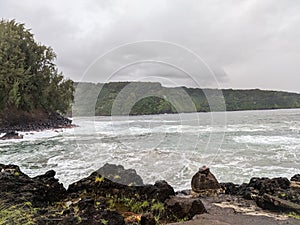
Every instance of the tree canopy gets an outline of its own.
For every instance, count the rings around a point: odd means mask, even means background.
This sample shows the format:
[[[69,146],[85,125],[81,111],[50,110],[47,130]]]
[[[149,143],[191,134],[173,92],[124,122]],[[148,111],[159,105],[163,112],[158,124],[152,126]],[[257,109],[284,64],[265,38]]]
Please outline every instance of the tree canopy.
[[[11,112],[32,112],[36,110],[42,110],[50,114],[56,112],[65,113],[71,105],[73,98],[74,89],[73,82],[68,79],[64,79],[63,74],[59,72],[54,62],[56,55],[52,48],[36,42],[33,35],[30,30],[26,29],[24,24],[17,23],[13,20],[10,21],[2,20],[0,22],[0,117],[4,121],[9,114],[12,118]]]

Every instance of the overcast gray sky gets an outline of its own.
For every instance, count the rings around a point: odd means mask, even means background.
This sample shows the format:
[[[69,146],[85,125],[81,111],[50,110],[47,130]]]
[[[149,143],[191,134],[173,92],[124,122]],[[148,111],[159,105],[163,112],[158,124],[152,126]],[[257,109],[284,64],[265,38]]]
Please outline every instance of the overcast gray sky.
[[[94,75],[82,77],[84,73],[94,60],[113,48],[127,43],[146,40],[159,40],[180,45],[194,52],[204,60],[215,73],[219,86],[227,88],[259,88],[300,92],[300,1],[296,0],[125,0],[54,0],[50,1],[28,0],[0,0],[0,17],[7,19],[14,19],[25,24],[27,28],[31,28],[37,40],[46,45],[50,45],[58,55],[56,63],[59,69],[67,76],[77,81],[81,80],[102,81],[109,76],[109,67],[120,68],[131,62],[142,60],[156,60],[163,63],[148,62],[132,64],[117,72],[112,80],[145,80],[149,79],[168,80],[170,84],[196,86],[187,75],[180,70],[182,64],[192,69],[193,77],[197,72],[201,82],[197,85],[216,87],[215,83],[204,70],[205,64],[200,65],[203,70],[194,68],[193,60],[190,54],[171,45],[161,46],[156,44],[144,46],[130,46],[114,51],[111,56],[100,62],[106,66],[92,67]]]

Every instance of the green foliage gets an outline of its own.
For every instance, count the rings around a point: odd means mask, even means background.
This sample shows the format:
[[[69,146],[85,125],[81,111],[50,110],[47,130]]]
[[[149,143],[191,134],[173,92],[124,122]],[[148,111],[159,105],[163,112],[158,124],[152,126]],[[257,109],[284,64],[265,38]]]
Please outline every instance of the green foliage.
[[[300,215],[294,212],[292,212],[288,214],[288,216],[295,219],[300,220]]]
[[[104,176],[99,176],[101,177],[98,176],[96,177],[95,178],[95,183],[102,183],[104,180]]]
[[[197,111],[200,112],[208,112],[211,110],[207,98],[212,99],[216,102],[222,101],[216,93],[219,91],[215,89],[204,89],[180,87],[174,88],[170,88],[162,87],[159,83],[143,82],[114,82],[105,84],[81,83],[76,83],[76,93],[77,99],[80,105],[73,109],[76,115],[88,116],[121,115],[125,115],[129,113],[130,115],[159,114],[166,113],[189,112]],[[227,111],[251,110],[270,109],[300,108],[300,94],[275,91],[266,91],[257,89],[249,90],[241,90],[223,89],[221,93],[224,97]],[[190,109],[186,100],[186,95],[191,101],[195,110]],[[149,93],[151,94],[141,99],[137,97],[144,93]],[[214,107],[214,111],[222,110],[222,107],[218,108]],[[87,113],[86,109],[90,109]]]
[[[60,72],[59,73],[54,62],[56,55],[51,48],[40,44],[35,41],[31,32],[25,28],[24,24],[17,23],[13,20],[9,21],[1,20],[0,23],[0,107],[0,113],[3,118],[7,112],[16,111],[22,111],[31,112],[37,109],[43,110],[49,113],[59,112],[64,114],[72,104],[74,88],[72,80],[65,80]]]
[[[0,204],[0,224],[18,224],[31,225],[36,224],[36,222],[34,218],[36,213],[36,209],[32,207],[31,202],[25,202],[24,204],[20,204],[11,206],[9,207],[5,206],[5,204]]]

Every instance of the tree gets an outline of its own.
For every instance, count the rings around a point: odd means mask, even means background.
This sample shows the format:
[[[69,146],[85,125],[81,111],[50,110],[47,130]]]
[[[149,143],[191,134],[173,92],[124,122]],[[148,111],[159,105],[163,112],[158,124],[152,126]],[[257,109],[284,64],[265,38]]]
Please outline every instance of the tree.
[[[54,62],[56,55],[51,47],[45,46],[36,42],[30,30],[26,29],[24,24],[17,23],[13,20],[9,21],[1,20],[0,23],[0,117],[3,120],[7,119],[8,115],[12,116],[10,112],[32,112],[37,110],[45,112],[49,114],[58,112],[65,113],[72,104],[74,91],[73,82],[68,79],[64,79],[63,74],[59,72]]]

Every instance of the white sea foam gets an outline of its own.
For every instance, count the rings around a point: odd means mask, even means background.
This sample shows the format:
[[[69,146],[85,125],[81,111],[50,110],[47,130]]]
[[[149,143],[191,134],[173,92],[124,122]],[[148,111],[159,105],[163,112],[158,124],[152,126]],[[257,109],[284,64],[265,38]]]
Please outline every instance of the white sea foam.
[[[233,138],[233,140],[239,143],[244,143],[259,144],[271,145],[294,144],[300,144],[300,138],[285,136],[271,136],[253,135],[246,135],[242,136],[238,136]]]
[[[51,130],[40,132],[22,132],[24,139],[20,140],[9,140],[0,142],[0,163],[11,163],[20,165],[22,170],[32,176],[43,173],[50,169],[57,171],[57,176],[65,186],[88,175],[102,166],[107,162],[123,165],[127,168],[134,168],[143,178],[146,183],[152,183],[156,180],[165,179],[177,189],[185,189],[190,187],[190,180],[194,173],[203,165],[208,165],[220,181],[232,181],[237,183],[248,182],[251,176],[266,176],[270,177],[283,176],[289,177],[299,172],[300,164],[300,136],[298,132],[300,128],[300,120],[295,110],[270,111],[229,112],[227,125],[221,124],[211,124],[210,115],[206,113],[174,115],[125,117],[116,117],[74,118],[74,123],[80,127],[61,130]]]

